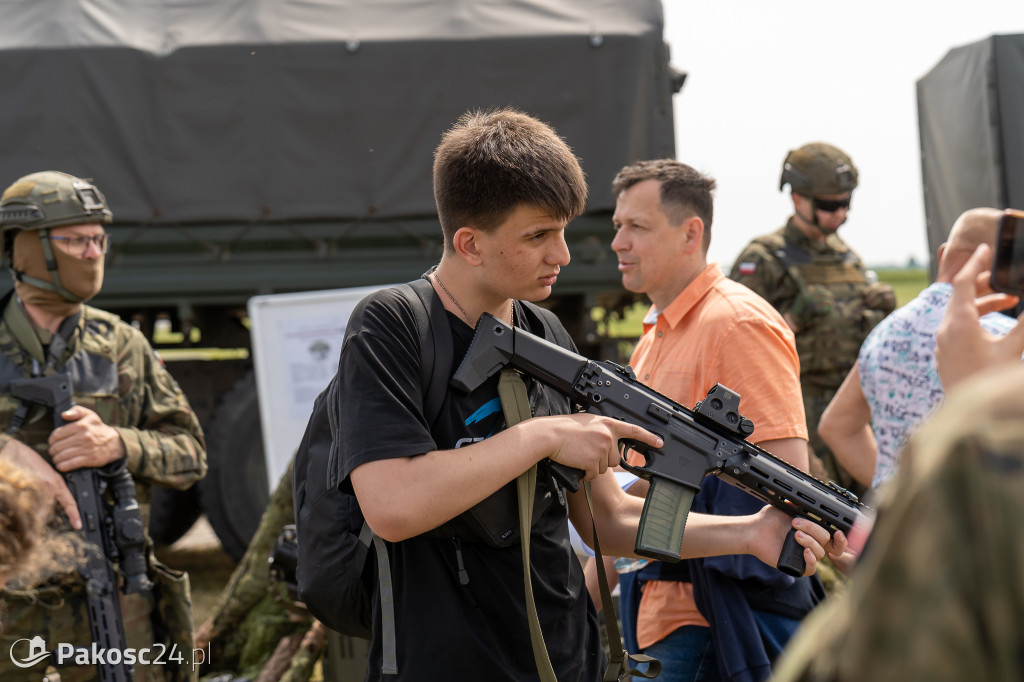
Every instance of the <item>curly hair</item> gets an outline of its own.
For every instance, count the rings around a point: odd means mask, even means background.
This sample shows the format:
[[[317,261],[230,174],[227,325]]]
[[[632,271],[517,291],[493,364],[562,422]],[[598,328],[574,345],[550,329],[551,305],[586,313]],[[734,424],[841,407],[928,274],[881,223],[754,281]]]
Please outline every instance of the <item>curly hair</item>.
[[[24,470],[5,460],[0,460],[0,585],[16,583],[23,585],[34,584],[45,576],[74,569],[82,555],[82,542],[78,536],[70,533],[49,530],[50,508],[37,480]]]

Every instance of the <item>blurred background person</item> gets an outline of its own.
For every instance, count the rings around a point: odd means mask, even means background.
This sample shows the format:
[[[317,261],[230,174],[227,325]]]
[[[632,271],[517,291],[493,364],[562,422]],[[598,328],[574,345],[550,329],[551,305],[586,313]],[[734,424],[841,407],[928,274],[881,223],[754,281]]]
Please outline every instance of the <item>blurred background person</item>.
[[[873,282],[857,254],[839,237],[838,230],[846,222],[859,172],[845,152],[829,144],[814,141],[788,153],[783,165],[779,189],[790,186],[793,211],[785,226],[775,232],[753,239],[736,260],[729,276],[759,294],[779,311],[796,335],[802,390],[811,455],[811,470],[816,476],[831,479],[857,493],[865,488],[840,466],[816,430],[821,416],[855,362],[862,343],[873,327],[895,307],[895,296],[890,285]]]
[[[963,213],[954,224],[946,241],[937,250],[937,279],[914,299],[884,319],[868,336],[861,348],[858,360],[823,414],[817,431],[841,465],[864,486],[878,487],[895,473],[903,445],[916,426],[939,405],[944,395],[935,360],[935,338],[952,293],[952,281],[980,244],[994,244],[997,225],[1004,212],[993,208],[975,208]],[[980,319],[980,324],[992,334],[1003,336],[1015,325],[1011,317],[991,312]]]

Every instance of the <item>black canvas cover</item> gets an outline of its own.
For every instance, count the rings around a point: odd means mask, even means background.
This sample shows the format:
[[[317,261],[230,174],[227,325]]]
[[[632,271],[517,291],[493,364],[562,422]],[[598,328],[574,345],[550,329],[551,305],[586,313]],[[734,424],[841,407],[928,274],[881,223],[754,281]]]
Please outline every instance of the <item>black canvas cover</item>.
[[[624,162],[674,154],[670,69],[663,39],[661,3],[655,0],[223,0],[201,3],[164,0],[5,0],[0,30],[0,185],[35,170],[54,169],[93,178],[106,194],[118,223],[179,224],[408,217],[434,215],[430,170],[433,150],[443,132],[467,109],[512,105],[551,123],[580,156],[591,187],[590,212],[614,207],[608,183]]]
[[[953,49],[927,74],[917,82],[918,107],[922,168],[929,248],[932,254],[945,239],[954,221],[964,210],[982,206],[1024,208],[1024,93],[1024,34],[990,36],[983,40]],[[932,277],[936,266],[932,258]]]

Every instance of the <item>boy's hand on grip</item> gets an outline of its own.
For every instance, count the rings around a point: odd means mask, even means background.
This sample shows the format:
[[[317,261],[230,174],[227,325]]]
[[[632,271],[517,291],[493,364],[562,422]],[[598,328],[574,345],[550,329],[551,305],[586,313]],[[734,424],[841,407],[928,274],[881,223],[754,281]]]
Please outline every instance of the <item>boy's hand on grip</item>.
[[[540,418],[546,420],[557,421],[559,439],[555,450],[548,455],[551,460],[562,465],[579,469],[585,472],[584,480],[590,480],[619,464],[621,449],[620,441],[630,441],[644,444],[653,448],[659,448],[664,444],[660,437],[633,424],[610,418],[586,413]]]

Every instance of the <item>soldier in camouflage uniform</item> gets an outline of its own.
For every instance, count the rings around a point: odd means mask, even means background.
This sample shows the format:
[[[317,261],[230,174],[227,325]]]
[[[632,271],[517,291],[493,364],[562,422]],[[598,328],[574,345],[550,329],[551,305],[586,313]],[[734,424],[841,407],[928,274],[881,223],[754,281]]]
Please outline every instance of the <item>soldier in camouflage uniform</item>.
[[[71,524],[80,528],[80,515],[58,471],[101,466],[124,458],[135,483],[139,502],[148,502],[151,484],[185,489],[202,477],[206,469],[205,445],[198,421],[182,392],[140,332],[113,315],[83,304],[102,286],[104,254],[110,241],[103,228],[112,218],[102,194],[90,183],[63,173],[47,171],[20,178],[0,196],[0,227],[16,284],[0,303],[0,457],[15,462],[42,479],[47,493],[62,506]],[[91,639],[83,579],[74,570],[35,585],[7,585],[0,593],[0,620],[4,629],[0,644],[0,680],[38,682],[56,657],[49,656],[32,668],[14,667],[12,658],[27,659],[28,644],[19,640],[41,636],[51,653],[60,642],[89,647]],[[191,665],[192,636],[188,577],[162,567],[150,554],[149,573],[154,589],[120,597],[128,648],[138,649],[158,643],[176,645]],[[65,372],[71,376],[75,406],[61,415],[68,423],[54,431],[52,409],[32,405],[20,428],[11,429],[13,416],[22,403],[8,394],[11,380]],[[136,665],[135,681],[188,679],[190,665]],[[97,678],[95,665],[60,667],[61,682],[77,682]]]
[[[835,146],[813,142],[789,153],[783,167],[779,190],[790,184],[794,212],[783,229],[754,239],[738,257],[729,276],[758,293],[776,308],[794,331],[801,368],[801,381],[814,473],[856,490],[864,489],[840,467],[816,431],[822,413],[855,363],[861,344],[871,329],[895,307],[895,297],[889,285],[871,282],[860,259],[839,236],[837,230],[846,221],[853,190],[857,187],[858,173],[850,158]]]

